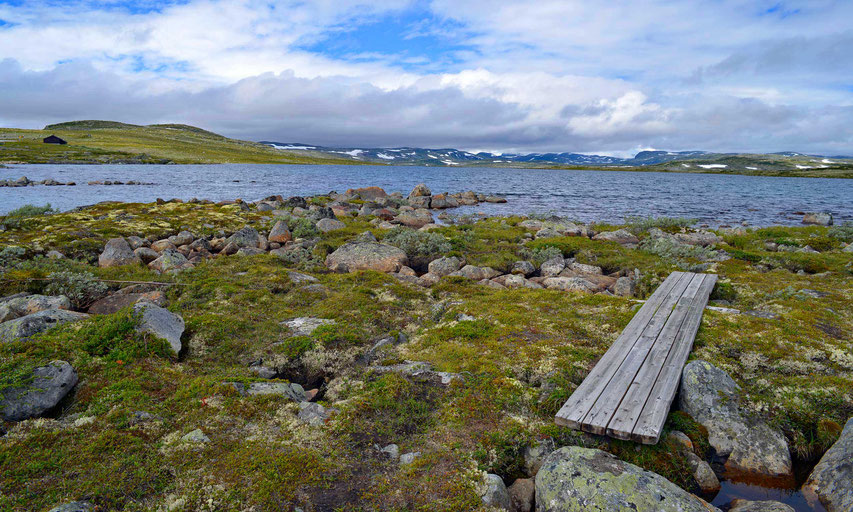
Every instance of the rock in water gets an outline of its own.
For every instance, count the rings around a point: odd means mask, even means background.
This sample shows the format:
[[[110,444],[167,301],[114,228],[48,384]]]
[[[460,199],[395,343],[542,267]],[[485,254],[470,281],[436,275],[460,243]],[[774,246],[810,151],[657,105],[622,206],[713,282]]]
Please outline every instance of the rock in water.
[[[113,238],[108,241],[103,251],[100,255],[98,261],[100,267],[110,267],[133,264],[137,264],[142,263],[140,259],[133,251],[127,241],[123,238]]]
[[[741,410],[738,403],[740,389],[727,373],[704,361],[693,361],[683,369],[679,399],[680,407],[708,430],[710,443],[719,458],[725,461],[725,467],[730,476],[753,476],[775,478],[786,480],[793,478],[791,460],[787,443],[782,433],[772,428],[763,421]]]
[[[815,493],[828,512],[853,511],[853,416],[847,422],[839,438],[823,456],[812,472],[803,488],[804,492]]]
[[[413,198],[418,197],[431,196],[431,192],[429,188],[423,183],[416,185],[410,193],[408,197],[409,201]]]
[[[27,338],[61,324],[82,320],[90,316],[86,314],[57,309],[50,309],[11,320],[0,324],[0,342],[14,341]]]
[[[481,496],[483,503],[489,506],[506,510],[510,510],[510,497],[506,487],[500,476],[493,474],[486,474],[486,485],[483,493]]]
[[[141,315],[137,329],[138,332],[148,333],[166,340],[170,344],[171,348],[175,355],[179,354],[182,348],[181,337],[185,327],[184,320],[179,316],[169,311],[150,302],[145,301],[134,304],[134,311]]]
[[[802,219],[802,223],[805,224],[819,225],[828,226],[833,224],[833,218],[831,214],[827,213],[806,213]]]
[[[396,272],[407,264],[407,257],[404,251],[394,246],[372,242],[357,242],[345,244],[326,257],[325,263],[328,268],[337,272],[353,272],[359,270],[373,270],[381,272]]]
[[[536,511],[541,512],[618,512],[622,511],[641,512],[706,512],[718,510],[659,475],[622,461],[603,451],[578,447],[565,447],[549,454],[535,478]]]
[[[20,421],[30,418],[39,416],[52,409],[68,394],[78,381],[77,373],[70,364],[64,361],[52,361],[49,365],[37,368],[33,371],[31,380],[25,385],[18,387],[11,387],[4,389],[0,395],[0,411],[5,421]]]

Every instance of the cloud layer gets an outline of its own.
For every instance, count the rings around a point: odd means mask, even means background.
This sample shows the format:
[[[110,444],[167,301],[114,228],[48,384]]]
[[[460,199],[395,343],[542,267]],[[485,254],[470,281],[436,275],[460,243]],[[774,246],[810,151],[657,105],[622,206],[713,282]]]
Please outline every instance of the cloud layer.
[[[358,0],[298,2],[192,0],[178,3],[122,2],[0,3],[0,125],[34,127],[54,122],[87,117],[138,123],[187,122],[234,137],[338,145],[409,145],[507,151],[569,151],[626,154],[645,147],[731,151],[809,151],[830,154],[853,154],[853,32],[845,21],[853,18],[850,2],[616,1],[603,8],[591,2],[544,1],[524,4],[497,1],[363,2]]]

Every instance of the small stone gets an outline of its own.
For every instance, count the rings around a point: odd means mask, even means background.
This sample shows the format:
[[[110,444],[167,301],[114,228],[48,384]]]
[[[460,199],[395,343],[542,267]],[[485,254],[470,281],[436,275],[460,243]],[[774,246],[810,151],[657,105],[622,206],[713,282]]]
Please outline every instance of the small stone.
[[[201,444],[210,442],[209,437],[200,429],[196,429],[181,437],[181,441],[189,443],[196,443]]]
[[[493,474],[486,474],[485,477],[486,482],[485,489],[481,496],[482,502],[488,506],[499,508],[505,510],[510,510],[510,496],[504,483],[500,476]]]
[[[413,463],[416,459],[420,457],[421,452],[417,451],[418,452],[410,452],[403,454],[399,457],[399,461],[400,465],[409,465]]]
[[[519,478],[514,481],[507,489],[510,500],[510,510],[513,512],[533,512],[535,505],[535,485],[533,479]]]
[[[299,404],[300,410],[297,416],[299,420],[312,426],[318,426],[324,424],[330,417],[334,413],[338,410],[331,408],[326,408],[317,403],[304,401]]]
[[[381,449],[381,452],[385,455],[392,461],[397,461],[400,459],[399,446],[396,444],[389,444]]]

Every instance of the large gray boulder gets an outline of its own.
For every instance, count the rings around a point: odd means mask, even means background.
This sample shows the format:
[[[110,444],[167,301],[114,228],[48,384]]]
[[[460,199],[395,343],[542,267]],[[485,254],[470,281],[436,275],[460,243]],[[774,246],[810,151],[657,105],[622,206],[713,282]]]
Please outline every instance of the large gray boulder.
[[[561,256],[557,256],[546,261],[542,263],[540,270],[542,277],[556,277],[564,270],[566,266],[565,259]]]
[[[683,369],[679,399],[679,406],[708,430],[710,443],[717,457],[725,462],[726,472],[732,476],[757,476],[787,480],[793,478],[790,454],[784,435],[777,429],[772,428],[759,418],[741,409],[739,405],[740,388],[725,372],[704,361],[697,360],[690,363]]]
[[[595,284],[585,279],[578,277],[550,277],[543,280],[542,284],[547,288],[550,289],[565,291],[580,291],[594,293],[597,288]]]
[[[699,512],[720,511],[697,497],[685,491],[663,477],[618,459],[612,455],[599,450],[577,447],[565,447],[551,453],[545,460],[535,479],[536,512],[617,512],[621,511],[642,512]]]
[[[64,296],[28,295],[21,297],[15,297],[0,303],[0,322],[3,322],[49,309],[69,309],[71,306],[70,300]]]
[[[611,241],[627,247],[636,247],[640,240],[634,235],[625,229],[619,229],[619,230],[604,232],[597,234],[593,237],[593,240]]]
[[[139,316],[139,323],[136,329],[138,332],[147,333],[166,340],[169,344],[174,354],[178,355],[182,349],[181,336],[183,333],[185,326],[184,320],[179,316],[171,312],[166,309],[147,301],[139,302],[134,305],[134,310]]]
[[[176,250],[172,249],[165,249],[159,257],[149,263],[148,266],[153,270],[163,273],[184,268],[188,261],[184,255]]]
[[[485,279],[491,279],[499,275],[501,273],[490,267],[479,267],[472,265],[466,265],[458,270],[447,275],[464,277],[472,280],[479,281]]]
[[[77,373],[70,364],[64,361],[53,361],[46,366],[36,368],[26,384],[16,387],[9,387],[0,392],[0,412],[4,421],[20,421],[30,418],[39,416],[52,409],[68,394],[78,381]]]
[[[123,238],[112,238],[106,244],[104,250],[99,256],[99,267],[110,267],[133,264],[137,264],[142,263],[140,259],[133,251],[127,241]]]
[[[249,226],[245,226],[226,239],[225,244],[226,246],[233,243],[236,248],[260,248],[262,241],[261,237],[257,230]]]
[[[323,218],[318,220],[316,224],[316,228],[321,232],[325,233],[346,228],[346,224],[339,220],[330,218]]]
[[[430,262],[428,266],[428,273],[432,274],[438,277],[442,277],[450,274],[462,268],[464,261],[458,257],[453,256],[451,257],[441,257]]]
[[[806,224],[828,226],[833,224],[833,216],[829,213],[806,213],[802,219],[802,223]]]
[[[394,218],[394,221],[400,224],[416,229],[418,229],[428,224],[433,224],[433,219],[432,215],[428,210],[422,209],[411,211],[406,211],[399,214]]]
[[[56,326],[85,319],[90,316],[86,314],[58,309],[49,309],[14,319],[0,324],[0,342],[5,342],[14,341],[27,338]]]
[[[393,246],[374,242],[353,242],[342,246],[326,257],[325,263],[328,268],[337,272],[352,272],[360,270],[372,270],[380,272],[397,272],[408,263],[405,251]]]
[[[817,496],[828,512],[853,511],[853,416],[847,422],[839,438],[834,444],[823,456],[812,472],[803,488],[803,492],[812,493]]]

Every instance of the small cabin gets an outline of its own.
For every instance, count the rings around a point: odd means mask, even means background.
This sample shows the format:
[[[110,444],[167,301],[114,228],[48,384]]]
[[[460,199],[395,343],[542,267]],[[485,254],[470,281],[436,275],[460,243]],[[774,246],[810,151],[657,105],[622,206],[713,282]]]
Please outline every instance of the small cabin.
[[[43,139],[43,143],[48,144],[67,144],[67,141],[54,135],[51,135]]]

